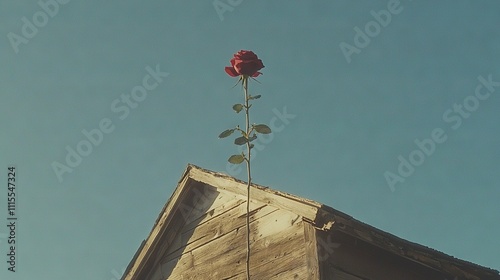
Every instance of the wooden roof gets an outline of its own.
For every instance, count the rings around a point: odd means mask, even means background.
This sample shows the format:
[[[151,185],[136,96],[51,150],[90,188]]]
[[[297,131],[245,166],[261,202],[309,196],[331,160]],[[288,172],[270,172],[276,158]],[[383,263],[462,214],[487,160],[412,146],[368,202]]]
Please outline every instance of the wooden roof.
[[[287,210],[301,216],[306,221],[310,222],[317,229],[327,231],[340,231],[402,257],[440,271],[446,272],[453,275],[462,275],[470,279],[500,279],[498,271],[477,265],[473,263],[458,259],[438,251],[400,238],[359,221],[346,214],[318,202],[261,186],[253,184],[251,192],[251,200],[267,204],[277,208]],[[143,242],[128,266],[122,279],[129,280],[141,279],[147,271],[152,269],[155,260],[161,253],[161,248],[165,248],[176,235],[176,229],[182,221],[179,217],[183,201],[188,199],[185,195],[193,188],[200,187],[200,185],[209,185],[223,192],[227,192],[246,197],[246,183],[224,174],[210,171],[190,164],[182,176],[174,192],[160,213],[148,237]]]

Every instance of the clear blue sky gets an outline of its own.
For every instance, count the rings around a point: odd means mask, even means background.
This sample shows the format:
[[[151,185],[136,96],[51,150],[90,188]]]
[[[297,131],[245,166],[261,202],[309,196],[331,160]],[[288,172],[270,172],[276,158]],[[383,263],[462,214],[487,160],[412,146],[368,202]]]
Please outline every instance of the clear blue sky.
[[[500,175],[500,109],[500,2],[496,1],[348,1],[321,1],[294,3],[287,1],[232,1],[220,0],[218,12],[212,1],[55,1],[41,0],[51,4],[43,8],[35,1],[1,1],[0,6],[0,117],[0,223],[7,225],[7,167],[15,164],[17,181],[16,273],[9,272],[7,262],[0,262],[0,279],[117,279],[147,234],[188,163],[245,179],[245,174],[226,167],[226,157],[238,151],[231,141],[216,138],[222,130],[242,123],[242,115],[235,115],[230,106],[242,100],[241,90],[223,70],[234,52],[244,48],[255,51],[266,65],[258,83],[250,83],[251,92],[264,96],[252,106],[253,122],[269,124],[276,117],[274,135],[261,141],[253,165],[254,182],[327,204],[362,221],[406,239],[485,266],[500,269]],[[7,226],[0,227],[0,259],[7,259]],[[66,163],[68,148],[85,153],[80,162],[73,154]],[[93,135],[95,144],[89,146],[83,131]],[[59,179],[53,166],[64,166],[64,170]],[[127,100],[133,91],[138,101]]]

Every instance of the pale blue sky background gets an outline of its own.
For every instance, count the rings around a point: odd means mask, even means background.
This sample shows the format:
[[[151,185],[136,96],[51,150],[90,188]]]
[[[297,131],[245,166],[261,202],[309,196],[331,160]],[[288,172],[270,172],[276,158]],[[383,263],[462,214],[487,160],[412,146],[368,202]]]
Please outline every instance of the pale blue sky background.
[[[339,46],[343,42],[354,45],[355,27],[363,28],[375,19],[370,12],[385,9],[390,1],[244,1],[219,16],[211,1],[71,1],[63,5],[16,53],[7,35],[11,32],[21,36],[24,16],[32,23],[34,14],[44,18],[36,1],[0,1],[0,98],[0,183],[0,224],[6,224],[6,168],[13,163],[18,169],[18,273],[9,273],[5,261],[0,262],[0,279],[117,279],[148,233],[188,163],[244,178],[244,173],[230,172],[226,166],[226,158],[237,151],[230,141],[216,139],[220,131],[242,122],[242,116],[232,113],[231,105],[242,100],[241,90],[223,70],[234,52],[244,48],[255,51],[265,64],[259,84],[251,82],[250,91],[264,95],[252,108],[254,122],[267,123],[283,109],[296,116],[257,151],[253,167],[255,182],[330,205],[362,221],[406,239],[485,266],[500,269],[499,176],[500,144],[500,87],[483,100],[456,130],[452,128],[459,114],[451,113],[455,121],[445,121],[442,114],[467,100],[473,104],[479,75],[500,82],[500,1],[400,1],[399,13],[358,53],[351,55],[349,64]],[[65,164],[66,146],[74,148],[85,138],[81,131],[96,129],[103,118],[109,118],[115,127],[60,183],[51,165],[55,161]],[[433,129],[441,128],[447,136],[414,172],[391,190],[383,175],[387,171],[397,174],[399,154],[407,159],[416,148],[415,139],[429,138]],[[122,120],[111,108],[113,101],[142,83],[147,65],[170,74]],[[0,227],[0,259],[6,260],[6,226]]]

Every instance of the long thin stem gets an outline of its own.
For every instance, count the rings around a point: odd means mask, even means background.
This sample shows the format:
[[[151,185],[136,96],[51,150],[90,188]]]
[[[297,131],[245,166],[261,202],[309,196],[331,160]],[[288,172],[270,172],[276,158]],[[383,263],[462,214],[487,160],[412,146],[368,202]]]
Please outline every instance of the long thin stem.
[[[247,167],[248,182],[247,187],[247,193],[246,216],[246,229],[247,245],[246,268],[246,276],[247,280],[250,280],[250,227],[249,223],[250,201],[251,172],[250,164],[251,156],[251,145],[249,141],[247,141],[247,155],[246,159]],[[248,82],[248,77],[243,77],[243,85],[245,97],[246,126],[246,131],[247,139],[251,138],[250,137],[250,122],[249,109],[250,109],[249,105]]]

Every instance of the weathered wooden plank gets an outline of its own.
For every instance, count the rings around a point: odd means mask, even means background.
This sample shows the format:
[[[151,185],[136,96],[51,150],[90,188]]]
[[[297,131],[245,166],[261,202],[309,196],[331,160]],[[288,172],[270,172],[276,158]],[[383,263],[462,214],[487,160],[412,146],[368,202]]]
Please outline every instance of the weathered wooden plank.
[[[296,248],[283,257],[277,258],[267,263],[264,263],[258,267],[254,267],[250,274],[254,276],[254,279],[297,279],[296,277],[304,276],[308,274],[308,272],[305,257],[304,247],[300,247],[301,245],[303,246],[303,242],[301,242],[300,238],[296,238],[294,243],[298,245]],[[299,279],[307,279],[306,277]]]
[[[218,190],[214,187],[203,184],[199,183],[194,185],[193,183],[188,195],[189,197],[179,203],[179,205],[176,210],[181,213],[186,225],[191,223],[202,215],[208,212],[210,208],[214,208],[227,201],[231,200],[233,196],[228,195],[224,195],[217,191]]]
[[[265,244],[264,240],[256,243],[252,248],[266,248],[266,250],[253,250],[251,259],[251,275],[271,275],[288,270],[292,267],[295,267],[299,264],[289,261],[293,260],[303,264],[304,270],[306,270],[303,250],[297,249],[304,242],[299,238],[279,239],[279,241],[274,241],[270,244]],[[236,272],[242,272],[245,267],[245,256],[246,254],[244,246],[238,246],[244,242],[244,238],[235,237],[235,240],[238,244],[218,257],[198,263],[192,269],[183,271],[182,275],[188,279],[224,279],[232,275]],[[287,243],[295,248],[286,248]],[[255,279],[268,279],[265,277],[262,278],[258,277]],[[252,265],[254,263],[259,263],[259,266]],[[196,255],[201,254],[195,251]]]
[[[238,230],[243,227],[245,222],[241,216],[244,211],[246,206],[239,201],[237,208],[227,209],[223,214],[218,216],[215,220],[210,223],[205,223],[178,236],[182,239],[182,246],[173,252],[163,258],[162,263],[168,262],[170,267],[176,267],[170,263],[175,263],[182,258],[179,257],[187,252],[191,252],[197,248],[206,244],[232,231]],[[271,212],[276,211],[276,209],[268,206],[263,211],[261,208],[264,206],[260,206],[261,210],[253,213],[250,217],[250,221],[253,222],[256,218],[267,215]],[[209,253],[214,254],[223,254],[223,251],[218,252],[216,247]],[[253,205],[251,209],[259,207],[257,205]],[[221,234],[216,234],[218,229]],[[239,219],[238,223],[233,222]]]
[[[214,246],[213,242],[227,234],[236,234],[239,238],[240,234],[246,238],[246,231],[245,229],[246,225],[245,216],[243,216],[245,209],[243,204],[239,211],[234,211],[234,213],[237,219],[228,219],[233,222],[226,222],[229,220],[223,218],[219,221],[218,232],[212,238],[196,242],[197,244],[190,247],[188,245],[188,250],[195,250],[201,247],[209,248],[210,246]],[[256,241],[272,235],[272,232],[261,232],[261,224],[267,220],[284,219],[283,212],[269,206],[265,206],[254,214],[250,216],[251,233],[250,237],[252,243]],[[240,247],[245,248],[246,241],[242,240],[241,242],[233,243],[235,247]],[[205,228],[200,228],[200,231],[211,230],[211,226],[207,224]],[[213,250],[209,253],[215,258],[220,257]],[[281,229],[286,230],[289,226]],[[220,249],[218,247],[214,247]]]
[[[165,261],[176,258],[184,252],[191,251],[235,230],[243,230],[246,225],[246,221],[245,217],[246,213],[246,205],[240,200],[236,207],[227,209],[214,219],[207,220],[199,226],[183,232],[180,235],[182,246],[165,258]],[[269,206],[251,204],[251,210],[255,210],[250,215],[250,221],[253,222],[263,216],[278,210]]]
[[[172,273],[172,278],[182,274],[185,279],[211,279],[223,279],[232,275],[236,272],[244,270],[246,250],[245,245],[246,235],[244,231],[236,229],[231,232],[205,245],[192,250],[194,257],[193,266],[186,266],[186,263],[181,260],[186,257],[183,255]],[[301,222],[293,224],[288,222],[288,226],[280,232],[266,231],[260,233],[258,229],[259,225],[257,221],[251,224],[251,233],[255,240],[252,244],[252,250],[251,265],[253,273],[259,273],[259,270],[266,270],[276,266],[268,263],[291,254],[296,257],[300,257],[306,270],[302,220]],[[269,220],[275,220],[284,215],[277,211],[267,216]],[[272,233],[268,237],[264,233]],[[284,263],[282,265],[286,266],[288,264]],[[217,272],[217,276],[213,275]]]
[[[199,216],[189,224],[185,225],[182,230],[182,233],[192,230],[206,223],[208,223],[212,220],[217,219],[222,215],[229,211],[233,210],[234,208],[239,207],[243,204],[246,204],[246,201],[239,199],[227,200],[224,205],[223,204],[218,207],[210,207],[205,214]],[[249,209],[254,210],[265,205],[262,204],[257,204],[251,203]]]
[[[252,279],[263,279],[270,280],[287,279],[285,280],[294,279],[307,279],[308,271],[304,260],[305,255],[300,255],[290,254],[286,256],[261,265],[261,266],[265,266],[257,272],[251,270]],[[246,278],[246,274],[244,271],[232,276],[224,279],[230,280],[234,280],[238,279],[245,280]]]
[[[251,190],[251,199],[259,201],[281,209],[288,210],[306,218],[310,220],[315,220],[318,209],[321,205],[320,203],[307,199],[282,192],[275,191],[265,187],[254,185]],[[246,183],[237,180],[231,177],[198,168],[191,168],[189,171],[189,175],[192,179],[212,185],[217,187],[219,191],[225,190],[231,193],[240,195],[246,199],[247,187]]]
[[[291,263],[291,269],[277,274],[269,277],[270,278],[256,278],[259,279],[280,280],[282,280],[287,279],[285,280],[291,279],[298,280],[307,279],[309,273],[306,266],[301,262],[299,258],[293,258],[288,262],[293,263],[298,262],[295,266]]]
[[[318,242],[316,238],[316,230],[309,222],[304,222],[304,239],[306,256],[306,260],[308,271],[308,280],[320,280],[320,268],[318,254]]]
[[[170,246],[164,256],[164,261],[168,261],[170,259],[175,258],[181,253],[177,253],[170,257],[168,256],[179,250],[183,251],[187,244],[186,236],[190,236],[194,232],[195,228],[200,226],[213,219],[217,219],[221,215],[228,211],[239,206],[245,202],[243,201],[234,199],[234,197],[225,197],[222,204],[214,204],[207,209],[207,212],[193,220],[191,223],[184,225],[180,232]],[[222,199],[217,199],[218,201],[222,201]],[[232,201],[228,199],[233,199]]]

